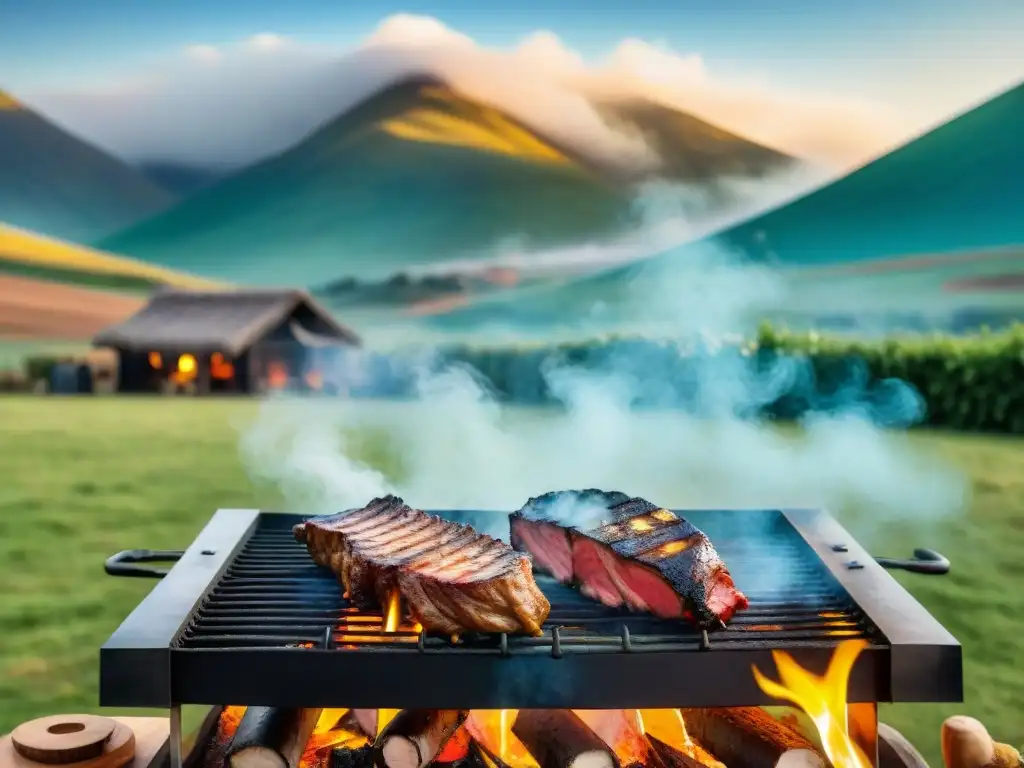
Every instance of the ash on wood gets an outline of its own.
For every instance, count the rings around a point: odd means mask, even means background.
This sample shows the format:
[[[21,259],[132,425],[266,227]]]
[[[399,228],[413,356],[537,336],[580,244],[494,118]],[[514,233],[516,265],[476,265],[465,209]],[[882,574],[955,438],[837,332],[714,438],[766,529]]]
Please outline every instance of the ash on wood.
[[[579,716],[570,710],[549,710],[520,710],[512,729],[513,734],[518,738],[542,768],[619,768],[619,761],[603,740],[588,727]]]
[[[400,711],[381,732],[374,743],[374,762],[377,768],[424,768],[435,759],[447,742],[465,721],[469,714],[469,710],[432,710],[415,709]]]
[[[319,718],[322,710],[305,708],[296,709],[271,707],[248,707],[245,712],[233,737],[227,753],[227,763],[230,768],[297,768],[301,756]]]
[[[330,768],[373,768],[374,762],[374,749],[372,744],[368,744],[361,747],[355,748],[336,748],[332,751],[330,764]]]
[[[742,765],[746,768],[774,768],[784,753],[793,750],[808,750],[817,752],[811,742],[794,729],[782,723],[757,706],[731,708],[681,709],[687,731],[693,739],[726,765]]]

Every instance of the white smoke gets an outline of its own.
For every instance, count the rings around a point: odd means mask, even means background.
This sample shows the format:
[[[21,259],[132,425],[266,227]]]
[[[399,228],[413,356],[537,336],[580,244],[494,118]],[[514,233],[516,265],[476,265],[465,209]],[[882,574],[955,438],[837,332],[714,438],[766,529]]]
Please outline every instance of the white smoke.
[[[863,521],[933,520],[962,509],[966,491],[964,479],[938,458],[921,454],[906,434],[881,428],[878,424],[907,424],[921,417],[921,400],[908,386],[893,382],[872,395],[855,371],[824,408],[805,420],[804,429],[778,428],[750,418],[752,411],[807,382],[807,368],[795,360],[758,371],[746,356],[710,354],[726,338],[751,332],[758,318],[786,301],[788,288],[783,277],[763,267],[744,266],[723,251],[708,248],[702,257],[681,263],[663,263],[628,286],[618,311],[637,327],[654,326],[691,345],[697,360],[684,384],[691,391],[690,410],[632,407],[638,399],[658,406],[666,392],[680,385],[679,372],[626,352],[599,369],[583,370],[559,363],[546,372],[547,387],[564,408],[531,408],[499,404],[475,372],[461,366],[418,366],[416,396],[412,401],[392,402],[335,399],[267,400],[242,439],[242,459],[254,476],[276,483],[294,512],[322,513],[365,504],[372,496],[394,491],[415,507],[512,511],[539,494],[569,487],[617,490],[672,507],[825,507],[836,511],[860,509]],[[339,385],[352,379],[351,357],[331,373]],[[496,515],[493,533],[507,535],[507,522]],[[359,448],[338,435],[356,436],[364,444]],[[373,451],[366,450],[366,434],[376,436]],[[387,459],[363,460],[360,456],[374,453]]]

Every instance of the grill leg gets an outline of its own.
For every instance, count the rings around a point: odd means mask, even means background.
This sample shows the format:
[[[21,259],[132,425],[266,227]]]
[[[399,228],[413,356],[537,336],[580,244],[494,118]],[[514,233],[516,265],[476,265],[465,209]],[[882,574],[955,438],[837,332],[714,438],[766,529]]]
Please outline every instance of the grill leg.
[[[878,768],[878,733],[877,704],[869,701],[869,703],[848,703],[847,708],[847,718],[849,731],[853,741],[861,748],[873,768]]]
[[[170,763],[169,768],[182,768],[182,751],[183,745],[182,732],[181,705],[174,705],[170,708],[169,717],[169,761]]]

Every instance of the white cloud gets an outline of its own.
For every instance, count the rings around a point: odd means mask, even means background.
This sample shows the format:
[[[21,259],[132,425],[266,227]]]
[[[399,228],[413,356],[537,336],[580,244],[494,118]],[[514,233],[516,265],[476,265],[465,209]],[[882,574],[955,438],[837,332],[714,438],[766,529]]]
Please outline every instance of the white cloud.
[[[286,39],[278,35],[271,33],[260,33],[249,38],[245,44],[252,49],[264,51],[271,51],[278,50],[286,45]]]
[[[878,104],[792,91],[752,77],[744,81],[719,77],[698,54],[685,55],[638,39],[625,39],[601,61],[587,61],[550,31],[536,31],[510,50],[487,49],[434,18],[402,14],[387,18],[353,50],[343,52],[313,47],[267,32],[230,46],[189,45],[178,63],[144,80],[148,87],[19,95],[77,132],[128,158],[155,157],[205,163],[242,164],[288,147],[317,126],[398,76],[418,72],[433,72],[473,97],[486,99],[558,139],[605,161],[633,164],[652,162],[650,151],[640,140],[613,132],[597,114],[586,97],[594,95],[628,96],[640,94],[667,102],[722,127],[833,168],[842,168],[863,160],[906,137],[917,126],[907,125]]]
[[[184,52],[185,57],[190,60],[206,64],[214,64],[220,61],[222,57],[222,53],[217,47],[207,44],[193,44],[185,47]]]

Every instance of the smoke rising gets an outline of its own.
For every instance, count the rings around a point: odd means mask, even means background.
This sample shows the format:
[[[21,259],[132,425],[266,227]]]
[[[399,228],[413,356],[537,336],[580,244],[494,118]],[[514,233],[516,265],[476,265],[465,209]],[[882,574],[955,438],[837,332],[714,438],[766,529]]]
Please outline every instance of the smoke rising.
[[[824,507],[837,512],[856,511],[862,526],[907,520],[928,521],[960,511],[965,500],[965,479],[939,459],[921,453],[909,435],[883,427],[907,427],[923,417],[922,400],[910,386],[894,380],[871,385],[863,369],[852,365],[839,385],[820,391],[806,362],[780,358],[766,365],[731,341],[750,333],[758,319],[788,299],[785,277],[767,268],[746,265],[724,250],[708,247],[701,258],[660,261],[620,288],[614,312],[636,330],[674,340],[690,353],[684,368],[645,345],[616,347],[597,364],[581,366],[550,359],[541,375],[560,408],[530,408],[500,403],[478,372],[431,354],[409,363],[412,397],[402,401],[327,399],[269,399],[242,435],[242,459],[254,477],[277,484],[291,510],[313,514],[364,505],[372,496],[393,491],[415,507],[514,511],[532,497],[556,489],[593,488],[622,491],[670,507]],[[779,428],[756,418],[762,406],[784,395],[803,400],[808,410],[800,429]],[[368,376],[364,354],[344,353],[324,372],[341,390]],[[483,515],[475,522],[492,535],[508,537],[505,514]],[[569,522],[579,522],[580,510],[565,510]]]

